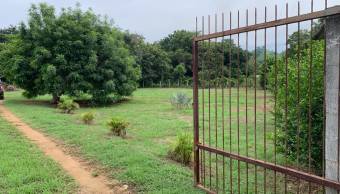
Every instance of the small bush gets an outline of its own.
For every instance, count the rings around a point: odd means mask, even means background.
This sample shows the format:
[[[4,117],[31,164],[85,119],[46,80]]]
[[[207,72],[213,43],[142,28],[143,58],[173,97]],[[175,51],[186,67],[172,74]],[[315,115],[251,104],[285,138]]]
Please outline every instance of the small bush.
[[[193,99],[189,97],[184,93],[177,93],[173,95],[170,99],[171,104],[175,107],[179,109],[185,108],[189,108],[191,104],[192,100]]]
[[[116,118],[112,118],[111,120],[107,122],[107,124],[110,128],[111,132],[116,136],[125,137],[127,132],[126,129],[128,127],[129,123],[123,120]]]
[[[62,99],[60,103],[58,105],[58,110],[59,108],[62,112],[63,113],[70,114],[74,113],[75,110],[79,109],[79,104],[75,102],[71,99]]]
[[[168,156],[173,160],[179,162],[185,165],[189,165],[192,160],[193,144],[193,140],[191,135],[185,134],[181,134],[177,136],[177,140],[173,145],[170,150],[169,149]]]
[[[81,116],[81,118],[84,123],[89,125],[90,124],[93,122],[95,115],[93,112],[86,112],[85,114],[84,112]]]

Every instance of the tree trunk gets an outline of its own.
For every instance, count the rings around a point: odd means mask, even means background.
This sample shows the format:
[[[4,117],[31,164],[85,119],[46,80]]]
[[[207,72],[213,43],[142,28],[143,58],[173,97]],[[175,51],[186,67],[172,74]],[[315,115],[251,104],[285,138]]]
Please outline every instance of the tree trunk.
[[[60,100],[60,96],[57,94],[52,94],[53,98],[52,100],[52,104],[58,104]]]

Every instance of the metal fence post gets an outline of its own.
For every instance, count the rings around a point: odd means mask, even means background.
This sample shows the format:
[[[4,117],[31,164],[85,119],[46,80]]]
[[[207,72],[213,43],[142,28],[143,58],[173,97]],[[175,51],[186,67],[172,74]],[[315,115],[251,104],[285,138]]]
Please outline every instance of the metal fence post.
[[[326,19],[325,31],[326,45],[325,82],[326,86],[325,90],[326,118],[325,147],[325,177],[330,180],[339,181],[339,91],[340,81],[339,77],[340,45],[340,15],[328,17]],[[326,188],[326,194],[336,194],[339,193],[335,190],[330,188]]]
[[[198,92],[198,43],[195,41],[193,41],[193,68],[192,66],[193,72],[193,78],[194,82],[193,89],[193,105],[194,113],[193,117],[194,123],[194,169],[194,181],[195,185],[198,185],[200,181],[199,168],[199,150],[198,146],[199,142],[199,121]]]

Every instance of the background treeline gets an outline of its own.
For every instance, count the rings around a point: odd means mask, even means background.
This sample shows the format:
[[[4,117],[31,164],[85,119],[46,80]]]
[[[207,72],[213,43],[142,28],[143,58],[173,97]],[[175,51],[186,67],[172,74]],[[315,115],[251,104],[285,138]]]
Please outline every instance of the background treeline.
[[[140,87],[149,87],[162,85],[166,86],[181,83],[181,84],[186,83],[192,78],[192,71],[191,67],[192,63],[192,39],[195,33],[183,30],[179,30],[174,32],[158,42],[152,43],[145,42],[144,37],[137,34],[133,34],[125,31],[125,41],[136,60],[136,63],[141,67],[141,78],[139,82]]]
[[[141,78],[139,82],[140,87],[157,87],[161,86],[165,87],[178,85],[183,86],[192,85],[192,39],[196,33],[183,30],[179,30],[170,34],[165,38],[158,42],[152,43],[145,42],[143,37],[137,34],[125,33],[125,40],[135,58],[137,63],[141,68]],[[241,86],[245,86],[245,79],[247,76],[250,81],[255,77],[253,63],[255,56],[255,50],[247,51],[237,46],[233,40],[226,39],[222,42],[201,42],[199,46],[199,68],[200,84],[202,87],[202,80],[210,80],[210,83],[220,84],[223,79],[225,81],[230,80],[231,86],[236,86],[238,79]],[[257,47],[256,54],[258,68],[256,74],[256,79],[258,79],[257,87],[263,87],[263,82],[261,86],[260,77],[264,62],[264,47]],[[267,50],[267,55],[273,55],[273,52]],[[247,86],[254,87],[253,80]]]
[[[159,41],[152,43],[146,42],[143,36],[122,30],[116,27],[106,18],[98,16],[90,10],[82,11],[79,6],[62,10],[60,15],[56,15],[54,7],[45,4],[31,6],[28,21],[17,26],[13,26],[0,30],[0,62],[1,78],[13,83],[26,90],[26,97],[32,97],[47,93],[53,94],[56,99],[63,94],[76,96],[82,93],[88,93],[99,101],[106,99],[99,99],[112,93],[119,96],[128,95],[137,87],[179,86],[192,85],[192,39],[195,33],[183,30],[175,31]],[[246,70],[246,63],[254,59],[254,51],[246,51],[236,46],[234,41],[226,40],[222,42],[205,42],[200,45],[200,76],[205,79],[209,78],[215,80],[220,79],[213,71],[222,72],[228,80],[230,74],[234,86],[239,75],[242,84],[246,76],[254,76],[251,64]],[[123,76],[120,81],[114,79],[112,69],[121,70],[113,63],[125,63],[128,68],[126,73],[127,77]],[[258,48],[257,56],[259,68],[263,62],[263,49]],[[223,71],[220,71],[221,55],[223,49],[224,61]],[[104,52],[107,46],[111,47],[112,53]],[[80,70],[82,66],[87,66],[88,71]],[[104,53],[108,55],[102,59],[98,58]],[[118,83],[126,88],[119,88]],[[111,65],[103,65],[105,61]],[[48,85],[43,81],[48,79]],[[231,56],[231,70],[229,62]],[[32,68],[35,62],[36,69]]]

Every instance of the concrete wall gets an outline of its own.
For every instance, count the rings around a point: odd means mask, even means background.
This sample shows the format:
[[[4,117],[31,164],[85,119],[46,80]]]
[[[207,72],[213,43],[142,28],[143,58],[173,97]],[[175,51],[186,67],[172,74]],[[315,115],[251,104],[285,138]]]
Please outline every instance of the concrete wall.
[[[333,16],[326,19],[326,82],[326,121],[325,147],[326,171],[326,178],[338,181],[339,174],[338,169],[339,169],[338,146],[339,139],[338,134],[339,126],[339,78],[340,42],[340,16]],[[327,187],[326,192],[328,194],[337,194],[337,191],[336,191]]]

